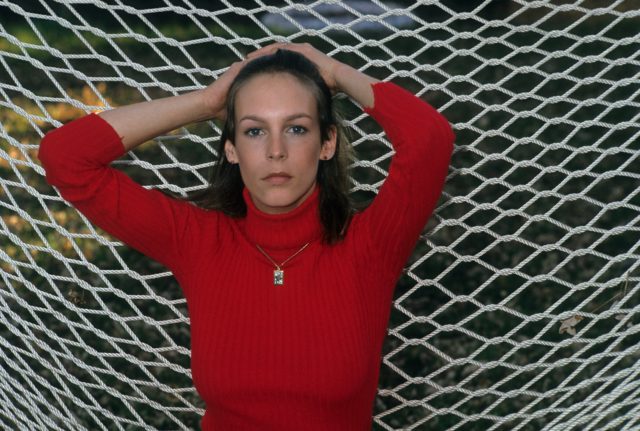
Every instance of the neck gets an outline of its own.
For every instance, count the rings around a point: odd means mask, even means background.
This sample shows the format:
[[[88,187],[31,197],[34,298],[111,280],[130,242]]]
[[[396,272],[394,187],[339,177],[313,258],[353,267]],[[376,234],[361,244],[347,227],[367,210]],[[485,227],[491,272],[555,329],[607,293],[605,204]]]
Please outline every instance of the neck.
[[[289,211],[278,214],[265,213],[255,206],[246,187],[243,191],[243,195],[247,208],[247,216],[238,222],[251,243],[257,244],[266,250],[278,250],[283,251],[287,250],[298,249],[306,243],[319,239],[322,235],[322,227],[319,216],[319,186],[315,185],[311,191],[299,205]]]
[[[270,207],[263,204],[258,204],[252,197],[251,200],[256,208],[260,211],[267,214],[283,214],[287,213],[291,211],[297,207],[309,197],[314,191],[316,189],[317,183],[314,182],[303,195],[300,196],[296,201],[285,207]]]

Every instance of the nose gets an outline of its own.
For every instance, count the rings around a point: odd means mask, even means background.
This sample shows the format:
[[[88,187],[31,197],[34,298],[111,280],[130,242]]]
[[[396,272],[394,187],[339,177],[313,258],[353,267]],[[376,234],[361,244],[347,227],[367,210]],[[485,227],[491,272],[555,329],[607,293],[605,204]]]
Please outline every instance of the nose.
[[[270,160],[281,160],[285,159],[287,155],[285,143],[283,139],[280,135],[271,135],[273,136],[269,139],[267,151],[267,158]]]

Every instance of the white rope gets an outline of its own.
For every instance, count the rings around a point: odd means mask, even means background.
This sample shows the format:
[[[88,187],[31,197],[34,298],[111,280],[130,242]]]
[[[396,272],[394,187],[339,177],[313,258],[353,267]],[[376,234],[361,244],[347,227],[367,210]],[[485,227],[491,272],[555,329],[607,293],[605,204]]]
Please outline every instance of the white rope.
[[[640,6],[632,0],[551,2],[547,0],[464,3],[424,0],[397,5],[376,0],[360,2],[314,1],[273,6],[267,0],[211,2],[210,10],[186,0],[155,0],[141,4],[125,0],[42,0],[26,2],[0,0],[0,309],[0,428],[26,430],[115,429],[197,429],[204,406],[192,386],[186,305],[173,275],[94,226],[44,182],[44,171],[35,157],[43,133],[85,113],[126,103],[179,94],[206,86],[247,52],[275,41],[310,41],[328,53],[384,80],[394,80],[435,105],[454,125],[458,140],[441,202],[425,230],[396,290],[374,414],[377,429],[640,430],[640,325],[640,35]],[[156,138],[154,146],[138,150],[113,163],[146,186],[182,193],[203,188],[220,130],[211,121]],[[355,148],[363,158],[354,164],[353,193],[372,198],[386,178],[393,150],[385,136],[369,117],[354,109],[346,121]],[[190,181],[178,183],[167,173],[177,170]]]

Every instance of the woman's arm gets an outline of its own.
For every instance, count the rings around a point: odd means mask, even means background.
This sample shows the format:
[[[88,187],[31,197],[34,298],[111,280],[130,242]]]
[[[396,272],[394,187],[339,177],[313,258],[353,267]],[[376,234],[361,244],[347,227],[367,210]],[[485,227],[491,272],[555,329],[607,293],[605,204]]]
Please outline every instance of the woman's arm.
[[[205,90],[197,90],[186,94],[128,105],[99,113],[98,115],[113,127],[127,152],[139,145],[157,136],[185,125],[215,117],[215,113],[206,104]]]
[[[170,198],[158,190],[147,189],[134,181],[123,172],[110,166],[111,162],[126,153],[116,131],[105,121],[95,114],[90,114],[70,122],[46,134],[40,144],[37,156],[45,170],[46,180],[50,185],[55,186],[62,197],[94,224],[126,244],[174,271],[182,265],[185,254],[182,248],[183,240],[191,234],[189,230],[197,227],[194,222],[195,208],[186,202]]]
[[[357,215],[360,239],[365,251],[385,263],[386,275],[397,277],[415,247],[420,234],[436,206],[442,191],[448,171],[455,136],[448,120],[433,107],[403,88],[390,82],[382,82],[373,85],[375,100],[374,107],[364,109],[384,130],[395,151],[388,171],[388,175],[373,202],[363,213]]]
[[[224,109],[228,89],[231,83],[246,61],[234,63],[220,78],[206,88],[181,95],[132,104],[102,112],[98,115],[110,124],[119,136],[126,151],[129,151],[146,141],[167,132],[188,124],[214,118],[223,119],[225,114]]]
[[[204,212],[185,201],[170,198],[158,190],[147,189],[134,181],[121,171],[110,166],[111,162],[150,138],[189,123],[208,118],[223,118],[227,88],[244,63],[234,63],[219,79],[204,89],[182,95],[124,106],[97,115],[91,114],[70,122],[48,133],[41,142],[37,156],[45,170],[47,182],[57,188],[61,196],[92,222],[123,242],[173,270],[182,266],[189,258],[187,251],[192,250],[201,225],[215,223],[216,214]]]
[[[119,136],[127,152],[148,140],[167,132],[188,124],[214,118],[223,120],[225,116],[225,106],[228,90],[235,77],[248,60],[273,52],[275,45],[270,45],[252,52],[248,55],[247,59],[233,63],[227,71],[211,84],[205,88],[181,95],[163,98],[129,105],[102,112],[98,115],[109,123]]]
[[[381,82],[361,72],[326,55],[307,44],[277,44],[274,48],[290,49],[304,54],[318,66],[323,77],[333,92],[342,91],[362,106],[364,111],[373,117],[383,128],[395,151],[387,177],[373,203],[362,213],[357,215],[358,222],[353,223],[351,229],[367,258],[381,263],[387,277],[397,276],[415,246],[420,233],[434,209],[444,184],[453,147],[454,134],[446,118],[430,105],[406,90],[390,82]]]

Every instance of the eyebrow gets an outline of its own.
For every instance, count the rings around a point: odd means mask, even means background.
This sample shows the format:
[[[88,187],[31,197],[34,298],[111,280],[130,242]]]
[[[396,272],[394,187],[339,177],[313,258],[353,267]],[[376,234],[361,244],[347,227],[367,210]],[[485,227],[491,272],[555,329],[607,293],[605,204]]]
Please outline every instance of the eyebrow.
[[[288,121],[299,118],[307,118],[312,119],[314,118],[310,115],[305,113],[298,113],[287,116],[284,121]],[[251,120],[259,122],[266,122],[266,120],[258,116],[252,115],[247,115],[239,119],[238,122],[239,123],[245,120]]]

